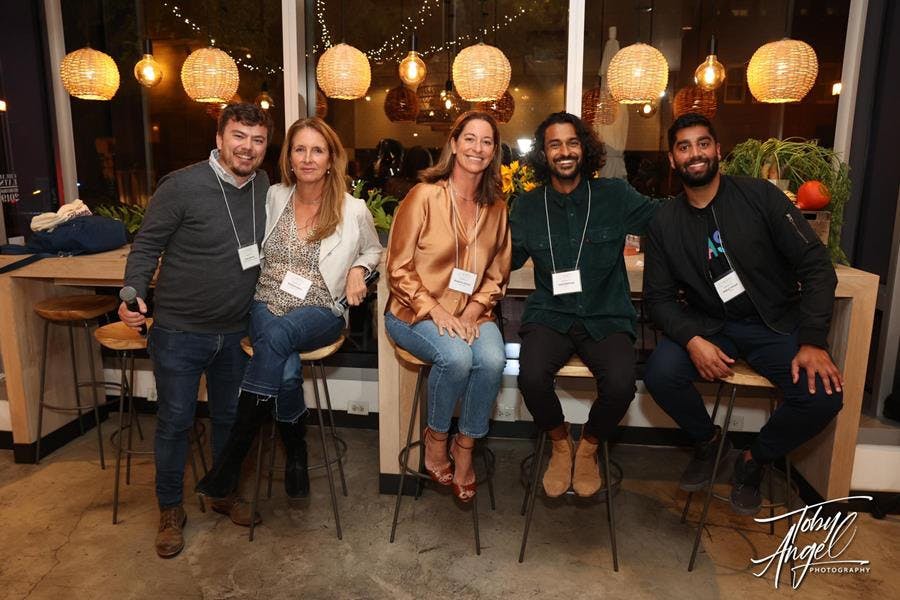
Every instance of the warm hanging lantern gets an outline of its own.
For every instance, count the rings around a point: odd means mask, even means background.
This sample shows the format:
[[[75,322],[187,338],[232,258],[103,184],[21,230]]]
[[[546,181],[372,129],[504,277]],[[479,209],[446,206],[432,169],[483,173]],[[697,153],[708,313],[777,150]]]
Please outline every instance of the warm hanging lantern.
[[[256,98],[254,102],[264,110],[269,110],[275,106],[274,100],[269,93],[268,82],[265,80],[261,86],[260,93]]]
[[[417,93],[419,111],[415,123],[430,126],[434,129],[441,129],[448,128],[458,115],[462,113],[466,107],[465,103],[452,88],[452,83],[448,81],[446,85],[423,85],[418,88]]]
[[[641,117],[645,118],[649,118],[653,116],[657,113],[659,105],[658,101],[654,100],[649,101],[645,102],[638,107],[638,113]]]
[[[415,90],[424,80],[427,74],[426,65],[417,51],[417,38],[414,33],[411,38],[411,47],[409,52],[405,58],[399,63],[399,76],[402,82],[407,86]]]
[[[115,94],[119,86],[120,80],[118,69],[113,59],[108,54],[86,47],[67,54],[60,63],[60,74],[64,87],[69,94],[80,99],[93,100],[110,100]]]
[[[498,100],[507,89],[511,75],[511,67],[509,61],[502,51],[495,47],[482,43],[465,48],[458,54],[453,62],[452,69],[453,81],[460,96],[467,101],[477,102]]]
[[[212,47],[197,49],[186,58],[181,70],[181,79],[184,88],[189,97],[198,102],[209,103],[224,103],[234,96],[237,90],[239,82],[239,75],[237,66],[232,58],[222,50]]]
[[[610,125],[614,123],[617,117],[618,111],[618,104],[612,97],[609,90],[599,82],[597,86],[585,91],[582,97],[582,120],[589,126],[606,125]]]
[[[702,115],[708,119],[713,119],[717,111],[717,102],[715,92],[703,90],[700,86],[687,86],[678,91],[673,100],[673,114],[676,119],[683,114],[690,113],[696,113]]]
[[[709,53],[704,62],[699,65],[695,71],[694,76],[695,84],[705,91],[712,91],[718,88],[724,83],[726,76],[725,67],[717,60],[717,40],[713,34],[710,39]]]
[[[626,104],[643,104],[659,98],[666,88],[668,81],[668,64],[662,53],[652,46],[641,43],[635,43],[620,50],[611,60],[607,72],[609,90],[614,100]]]
[[[365,54],[356,48],[344,43],[340,43],[327,49],[320,58],[316,70],[318,84],[327,97],[337,99],[351,100],[363,97],[368,89],[371,81],[371,71],[369,61]]]
[[[511,119],[515,111],[515,102],[513,96],[506,90],[499,100],[477,103],[473,108],[480,111],[485,112],[493,116],[498,123],[508,123]]]
[[[135,64],[134,71],[134,76],[141,85],[148,88],[152,88],[159,84],[163,77],[162,66],[153,58],[152,42],[148,37],[144,41],[144,52],[142,58]]]
[[[401,85],[389,90],[385,98],[384,109],[386,116],[393,122],[415,122],[419,111],[419,105],[418,98],[415,92],[403,85]]]
[[[818,72],[818,66],[816,54],[812,47],[802,41],[790,39],[785,39],[766,44],[756,50],[750,60],[747,70],[747,80],[751,92],[758,101],[766,103],[777,103],[798,102],[811,90]]]

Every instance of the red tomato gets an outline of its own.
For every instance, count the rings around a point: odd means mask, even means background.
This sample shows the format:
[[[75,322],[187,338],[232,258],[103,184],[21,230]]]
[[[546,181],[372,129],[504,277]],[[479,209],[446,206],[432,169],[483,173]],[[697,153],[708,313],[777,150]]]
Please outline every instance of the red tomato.
[[[797,206],[802,210],[822,210],[831,202],[831,194],[827,187],[820,181],[812,180],[802,184],[798,190],[797,195]]]

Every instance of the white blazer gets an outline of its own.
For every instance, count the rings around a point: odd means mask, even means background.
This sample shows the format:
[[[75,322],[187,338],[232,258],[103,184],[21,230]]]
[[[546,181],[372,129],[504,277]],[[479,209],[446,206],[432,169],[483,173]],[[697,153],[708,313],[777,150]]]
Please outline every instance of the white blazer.
[[[319,268],[333,301],[337,301],[345,295],[346,277],[349,270],[356,266],[362,266],[373,272],[378,266],[383,249],[378,239],[372,216],[363,200],[345,194],[342,210],[342,221],[330,236],[321,240],[319,259]],[[293,194],[294,187],[276,183],[269,188],[266,201],[266,224],[265,233],[261,247],[264,255],[265,245]]]

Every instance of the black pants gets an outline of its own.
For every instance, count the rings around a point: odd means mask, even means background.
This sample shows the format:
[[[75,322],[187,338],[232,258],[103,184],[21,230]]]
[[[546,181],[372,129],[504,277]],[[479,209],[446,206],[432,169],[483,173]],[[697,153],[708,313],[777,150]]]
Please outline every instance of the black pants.
[[[527,323],[519,330],[522,341],[518,385],[526,405],[540,430],[549,431],[564,423],[564,417],[560,401],[555,391],[555,374],[574,354],[578,355],[596,378],[598,397],[592,405],[584,431],[601,440],[608,439],[626,412],[635,394],[635,357],[632,339],[626,333],[615,333],[599,341],[594,340],[581,324],[576,324],[564,335],[547,326],[535,323]]]
[[[750,449],[755,460],[762,463],[770,462],[785,455],[824,429],[842,407],[842,394],[836,391],[830,395],[825,393],[821,379],[816,375],[816,394],[810,394],[807,388],[807,375],[802,369],[798,382],[792,383],[791,362],[798,350],[797,334],[784,335],[773,332],[757,318],[739,321],[726,321],[723,331],[705,338],[719,347],[732,358],[744,358],[750,366],[768,379],[782,391],[783,401],[760,432]],[[685,348],[667,338],[663,338],[647,362],[644,382],[654,399],[676,423],[696,441],[708,440],[714,435],[714,426],[701,397],[693,384],[700,377]]]

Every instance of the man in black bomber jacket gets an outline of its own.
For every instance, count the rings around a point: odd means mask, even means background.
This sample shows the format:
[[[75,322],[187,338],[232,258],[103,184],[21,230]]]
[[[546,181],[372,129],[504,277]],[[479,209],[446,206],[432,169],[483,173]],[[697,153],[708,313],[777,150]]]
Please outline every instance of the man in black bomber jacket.
[[[697,492],[709,483],[722,430],[713,423],[693,382],[699,377],[711,382],[732,375],[730,367],[739,357],[781,389],[784,399],[751,445],[737,456],[730,504],[739,514],[755,514],[761,506],[760,482],[766,465],[792,451],[822,430],[842,407],[842,379],[828,352],[827,340],[837,279],[827,251],[803,217],[780,190],[765,180],[731,177],[719,174],[720,149],[712,123],[700,115],[689,113],[677,118],[668,131],[670,164],[684,183],[685,192],[659,210],[647,231],[644,298],[654,322],[666,334],[648,361],[644,382],[655,400],[695,442],[695,454],[680,480],[681,489]],[[722,457],[732,448],[727,439]],[[684,292],[684,301],[677,298],[679,290]]]

